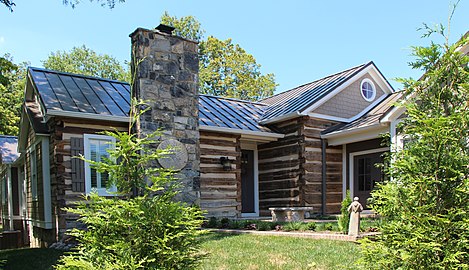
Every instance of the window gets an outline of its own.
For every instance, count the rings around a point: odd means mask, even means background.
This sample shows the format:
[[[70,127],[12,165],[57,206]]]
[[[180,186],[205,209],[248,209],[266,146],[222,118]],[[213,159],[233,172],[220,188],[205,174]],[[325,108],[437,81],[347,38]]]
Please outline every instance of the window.
[[[358,161],[358,190],[361,191],[371,191],[373,187],[371,172],[372,164],[371,158],[359,158]]]
[[[104,159],[109,157],[107,150],[115,146],[115,139],[109,136],[85,134],[84,137],[84,149],[85,159],[95,161],[97,162],[104,161]],[[115,186],[106,189],[109,179],[109,174],[106,172],[99,172],[91,165],[87,162],[85,162],[85,191],[87,194],[92,191],[96,190],[100,196],[112,196],[111,192],[117,191]]]
[[[376,91],[374,85],[372,81],[368,79],[364,79],[361,83],[361,87],[360,88],[362,96],[366,101],[370,102],[374,100],[376,96]]]

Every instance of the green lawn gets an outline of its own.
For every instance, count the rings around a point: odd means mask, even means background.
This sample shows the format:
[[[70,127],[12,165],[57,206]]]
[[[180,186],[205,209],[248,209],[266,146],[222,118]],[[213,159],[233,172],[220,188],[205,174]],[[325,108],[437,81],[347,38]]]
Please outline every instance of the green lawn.
[[[303,270],[308,269],[358,269],[353,264],[358,253],[359,255],[359,246],[354,243],[340,241],[322,240],[317,240],[302,238],[250,235],[209,234],[205,237],[202,245],[203,251],[208,252],[207,258],[202,262],[201,269],[203,270],[226,269],[228,270],[275,269]]]
[[[252,235],[237,235],[210,233],[202,238],[202,250],[207,256],[201,263],[200,270],[225,270],[284,269],[294,270],[321,269],[358,269],[353,264],[355,257],[359,252],[359,246],[353,243],[340,241],[320,240],[301,238],[268,236]],[[0,265],[0,269],[37,270],[53,269],[52,266],[63,252],[51,249],[19,249],[17,250],[0,250],[0,261],[4,262]]]

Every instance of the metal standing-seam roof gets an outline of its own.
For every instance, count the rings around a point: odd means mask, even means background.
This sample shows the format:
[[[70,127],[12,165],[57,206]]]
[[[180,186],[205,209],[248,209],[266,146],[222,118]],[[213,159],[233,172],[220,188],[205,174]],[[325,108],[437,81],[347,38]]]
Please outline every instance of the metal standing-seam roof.
[[[261,119],[261,121],[264,121],[292,113],[297,112],[301,112],[309,107],[352,77],[362,70],[370,65],[374,65],[372,61],[323,78],[297,87],[287,91],[262,100],[261,102],[270,105]]]
[[[402,96],[402,92],[395,92],[386,97],[386,98],[364,115],[361,117],[349,123],[341,124],[332,127],[323,131],[322,135],[329,136],[333,134],[337,134],[361,129],[373,126],[379,125],[382,117],[385,113],[389,111]]]
[[[93,77],[50,70],[30,67],[29,72],[33,83],[39,94],[47,113],[51,111],[62,111],[78,113],[86,113],[102,115],[127,117],[130,109],[130,87],[128,83]]]
[[[14,136],[0,135],[0,143],[1,163],[4,164],[10,164],[14,162],[19,156],[20,155],[17,151],[17,147],[18,143],[17,137]]]
[[[206,95],[199,95],[199,125],[204,126],[225,128],[238,129],[247,131],[272,132],[267,128],[258,124],[259,120],[267,107],[265,104],[241,100],[236,99],[219,97]]]
[[[30,76],[35,87],[46,110],[46,115],[53,111],[61,111],[79,113],[85,113],[106,116],[127,116],[130,108],[130,87],[127,83],[116,81],[38,68],[29,68]],[[199,95],[199,125],[218,128],[228,128],[236,130],[273,133],[270,129],[262,126],[258,123],[266,108],[265,104],[228,98],[204,95]],[[35,102],[26,102],[27,111],[33,119],[38,115],[42,117]],[[79,118],[80,114],[74,115]]]

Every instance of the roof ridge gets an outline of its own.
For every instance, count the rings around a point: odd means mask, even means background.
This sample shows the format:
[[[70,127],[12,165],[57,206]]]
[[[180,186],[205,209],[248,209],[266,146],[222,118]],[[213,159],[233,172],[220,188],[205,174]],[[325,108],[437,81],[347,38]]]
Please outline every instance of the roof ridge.
[[[94,76],[85,75],[76,73],[60,71],[51,69],[34,67],[30,66],[29,65],[28,69],[41,71],[46,72],[59,74],[85,78],[97,80],[101,81],[118,82],[116,83],[126,84],[130,85],[130,83],[122,81],[111,79]]]
[[[263,99],[261,100],[264,100],[275,97],[279,95],[284,94],[299,88],[307,85],[312,84],[321,80],[323,80],[336,75],[347,72],[354,69],[361,68],[370,64],[371,63],[373,63],[373,61],[369,61],[369,62],[352,67],[335,73],[325,76],[310,82],[302,84],[290,89],[285,91],[271,96]]]
[[[255,104],[266,106],[270,105],[265,103],[254,101],[244,100],[235,98],[219,96],[212,95],[206,94],[199,94],[199,96],[212,97],[212,98],[223,99],[235,101],[240,102],[246,103]]]

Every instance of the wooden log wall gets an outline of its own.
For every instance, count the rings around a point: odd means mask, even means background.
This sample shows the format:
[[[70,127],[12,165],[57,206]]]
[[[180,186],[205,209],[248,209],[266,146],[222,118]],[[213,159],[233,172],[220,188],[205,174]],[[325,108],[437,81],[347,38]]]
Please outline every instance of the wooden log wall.
[[[213,132],[200,131],[200,205],[202,209],[207,211],[207,216],[224,217],[236,218],[240,216],[241,208],[241,171],[240,167],[241,163],[240,136]],[[228,157],[232,162],[232,170],[224,170],[220,162],[220,157]]]
[[[278,124],[272,127],[277,132],[285,134],[285,137],[277,141],[258,145],[259,169],[259,207],[261,216],[270,215],[269,207],[300,206],[302,202],[300,190],[301,184],[301,169],[300,165],[303,161],[300,153],[301,149],[300,146],[303,141],[303,138],[300,133],[301,127],[301,122],[297,119]]]
[[[303,137],[304,141],[301,146],[301,155],[304,160],[303,166],[301,170],[303,173],[301,183],[303,183],[302,194],[305,206],[313,206],[316,212],[320,213],[322,206],[322,147],[320,133],[327,128],[338,123],[307,117],[303,117],[300,133]],[[340,207],[342,199],[342,146],[326,146],[326,213],[336,213],[340,212]]]
[[[77,216],[63,210],[64,207],[73,207],[76,202],[82,199],[83,192],[76,192],[72,190],[71,162],[72,158],[70,142],[70,138],[83,138],[83,134],[95,134],[104,130],[112,130],[116,128],[122,131],[127,129],[126,123],[117,123],[93,121],[93,124],[85,121],[81,121],[73,119],[55,119],[55,122],[50,123],[51,136],[50,139],[50,153],[51,159],[50,163],[51,171],[51,196],[53,217],[58,217],[57,221],[59,234],[56,240],[60,240],[66,230],[77,226]]]

